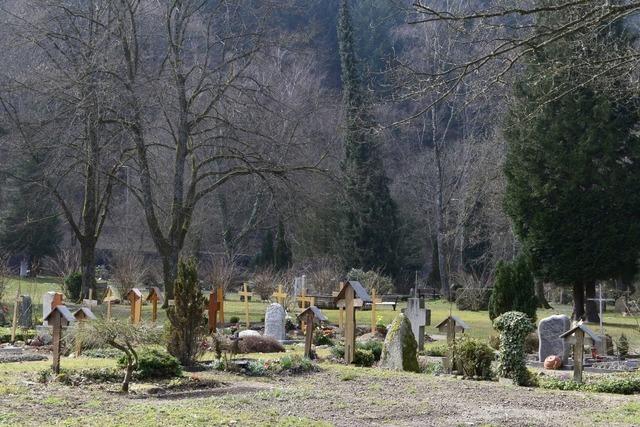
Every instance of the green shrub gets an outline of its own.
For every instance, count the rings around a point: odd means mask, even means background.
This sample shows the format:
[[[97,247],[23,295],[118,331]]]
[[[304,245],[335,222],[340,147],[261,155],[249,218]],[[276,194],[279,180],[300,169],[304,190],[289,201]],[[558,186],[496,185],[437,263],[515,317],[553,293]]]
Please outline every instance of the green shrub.
[[[343,345],[342,344],[338,344],[331,348],[331,354],[336,358],[340,359],[344,359],[345,349]]]
[[[419,360],[420,368],[420,372],[427,374],[436,375],[440,374],[444,372],[444,368],[442,363],[438,362],[425,362],[423,363],[424,358],[423,358]]]
[[[629,351],[629,344],[628,339],[624,333],[623,332],[618,340],[617,344],[617,348],[618,354],[621,357],[625,357],[628,355]]]
[[[529,377],[525,362],[524,343],[526,336],[535,329],[528,316],[524,313],[514,311],[510,311],[501,315],[494,320],[494,328],[500,332],[499,374],[501,377],[513,379],[515,384],[520,385],[527,385]]]
[[[229,321],[231,324],[235,324],[239,323],[240,320],[238,316],[231,316]]]
[[[381,357],[383,345],[383,342],[376,340],[371,340],[364,342],[360,342],[356,344],[356,349],[369,350],[373,355],[375,361],[379,361]]]
[[[138,361],[135,367],[134,375],[139,379],[153,379],[170,378],[182,375],[182,370],[179,361],[173,356],[164,350],[156,347],[143,347],[138,353]],[[118,367],[125,369],[127,361],[124,355],[118,359]]]
[[[495,351],[485,343],[469,337],[465,336],[456,340],[453,345],[453,366],[465,377],[471,378],[476,377],[483,379],[491,379],[493,375],[491,368],[491,364],[495,358]]]
[[[426,355],[436,357],[445,357],[447,354],[448,349],[448,345],[445,343],[440,343],[428,347],[425,351]]]
[[[67,300],[74,302],[80,302],[81,298],[82,274],[78,272],[73,272],[64,278],[63,285],[63,292]]]
[[[263,376],[268,374],[268,370],[265,365],[264,361],[260,360],[253,360],[248,362],[247,369],[247,374],[251,376]]]
[[[532,321],[536,321],[537,300],[535,293],[535,286],[534,279],[525,257],[522,255],[509,264],[503,261],[499,262],[496,271],[494,285],[489,302],[489,316],[492,321],[502,314],[511,311],[517,311],[525,313]]]
[[[330,346],[334,346],[334,343],[329,336],[325,335],[321,329],[317,329],[314,334],[314,344],[317,346],[323,345]]]
[[[309,372],[317,369],[315,364],[309,359],[298,355],[286,355],[281,358],[275,363],[269,366],[269,369],[276,372],[282,372],[293,373],[295,374]]]
[[[114,348],[96,348],[83,350],[82,355],[86,357],[95,358],[111,359],[111,358],[115,359],[120,358],[123,354],[121,351]]]
[[[370,350],[360,348],[356,348],[354,355],[354,364],[358,366],[369,367],[373,366],[375,362],[375,357],[372,351]]]
[[[625,374],[614,376],[606,376],[590,381],[583,383],[578,383],[572,380],[564,380],[554,377],[540,378],[539,383],[540,387],[546,389],[552,389],[570,391],[587,391],[603,393],[622,394],[628,395],[640,392],[640,375],[635,374]]]
[[[496,335],[492,335],[491,337],[490,335],[488,342],[491,348],[492,347],[494,350],[498,351],[500,348],[500,337]]]

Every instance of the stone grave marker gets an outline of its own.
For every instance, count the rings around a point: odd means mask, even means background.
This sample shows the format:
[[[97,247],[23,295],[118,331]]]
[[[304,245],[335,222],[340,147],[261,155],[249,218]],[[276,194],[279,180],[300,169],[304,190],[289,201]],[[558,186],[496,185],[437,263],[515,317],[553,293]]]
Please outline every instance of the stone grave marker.
[[[53,350],[53,360],[52,369],[54,374],[59,374],[60,370],[61,341],[62,335],[62,328],[68,326],[75,318],[65,305],[57,305],[54,309],[50,311],[44,319],[47,323],[51,325],[53,330],[53,340],[52,344]]]
[[[82,302],[83,305],[89,307],[97,307],[98,303],[98,301],[93,299],[93,289],[89,289],[89,298],[87,299],[83,299]]]
[[[559,336],[571,328],[571,321],[569,317],[565,315],[553,315],[540,320],[538,326],[539,347],[538,358],[539,362],[544,362],[547,357],[554,355],[560,357],[563,364],[567,363],[569,356],[569,346],[565,344],[565,340]]]
[[[304,310],[297,316],[298,320],[306,325],[305,330],[305,345],[304,356],[310,359],[313,339],[313,335],[314,325],[319,324],[327,320],[327,319],[321,311],[320,309],[314,306],[311,306]]]
[[[370,298],[364,287],[358,281],[347,281],[339,293],[334,300],[339,307],[341,303],[345,308],[344,334],[345,360],[347,364],[353,363],[355,352],[355,335],[356,323],[355,310],[359,307],[363,307],[364,303],[371,302]]]
[[[407,303],[407,307],[404,312],[411,324],[413,334],[416,340],[419,351],[420,350],[424,349],[425,326],[430,325],[431,317],[431,311],[426,308],[425,299],[419,297],[417,289],[416,287],[412,292],[412,297],[408,298]]]
[[[247,285],[245,282],[243,285],[243,291],[239,292],[239,295],[244,299],[245,317],[245,324],[246,328],[249,328],[250,324],[249,309],[249,298],[253,296],[253,293],[248,291]]]
[[[20,298],[20,305],[18,319],[18,323],[21,328],[29,329],[33,328],[33,315],[32,300],[29,295],[22,295]]]
[[[136,288],[132,288],[127,294],[126,296],[130,303],[131,316],[130,316],[132,324],[136,325],[140,323],[141,319],[142,294],[140,290]]]
[[[582,376],[584,364],[584,346],[587,345],[591,347],[599,345],[600,338],[589,328],[581,322],[559,336],[564,339],[567,344],[573,344],[573,350],[574,381],[580,383],[582,382]]]
[[[148,296],[146,300],[151,301],[152,307],[152,322],[155,323],[157,319],[157,310],[158,304],[163,304],[164,300],[162,292],[158,287],[151,287]]]
[[[284,341],[286,337],[285,330],[286,313],[282,305],[278,303],[272,303],[267,307],[265,315],[265,326],[264,335],[267,336],[272,337],[280,341]]]
[[[417,356],[417,341],[413,335],[411,323],[405,314],[401,313],[395,318],[385,339],[380,361],[380,366],[384,368],[415,372],[419,371]]]

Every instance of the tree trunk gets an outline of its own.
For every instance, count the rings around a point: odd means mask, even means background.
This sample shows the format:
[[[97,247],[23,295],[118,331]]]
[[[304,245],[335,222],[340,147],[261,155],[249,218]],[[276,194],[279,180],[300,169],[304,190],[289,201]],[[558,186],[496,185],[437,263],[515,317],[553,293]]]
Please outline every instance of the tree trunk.
[[[540,308],[546,309],[550,309],[552,308],[546,298],[544,292],[544,285],[543,281],[539,280],[537,281],[536,282],[535,289],[537,301],[537,307]]]
[[[134,365],[133,361],[129,360],[127,360],[127,365],[124,379],[122,383],[121,390],[121,391],[125,393],[129,391],[129,384],[131,380],[133,371],[134,369]]]
[[[177,275],[177,267],[179,256],[179,249],[175,248],[172,248],[167,251],[161,253],[163,272],[163,276],[165,296],[163,304],[163,308],[168,308],[169,300],[174,298],[174,285]]]
[[[573,284],[573,320],[582,320],[585,314],[584,307],[584,286],[582,282]]]
[[[95,296],[95,288],[95,240],[91,239],[87,239],[87,241],[81,243],[81,267],[82,277],[81,298],[88,299],[89,297],[89,290],[92,289]]]
[[[590,323],[600,323],[599,312],[599,307],[597,302],[589,299],[597,299],[595,281],[590,281],[585,284],[585,293],[586,299],[585,303],[586,311],[586,321]]]

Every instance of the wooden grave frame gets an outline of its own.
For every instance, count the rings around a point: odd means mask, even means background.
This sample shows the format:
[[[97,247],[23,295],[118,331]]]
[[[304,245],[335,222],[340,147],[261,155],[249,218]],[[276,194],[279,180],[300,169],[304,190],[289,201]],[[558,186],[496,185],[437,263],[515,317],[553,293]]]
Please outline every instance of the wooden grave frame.
[[[471,328],[466,323],[456,316],[450,315],[437,325],[435,326],[440,333],[445,332],[447,337],[447,355],[443,360],[443,365],[445,372],[450,373],[453,369],[453,360],[454,356],[453,351],[453,345],[455,341],[456,332],[464,333]]]
[[[334,300],[337,304],[344,304],[345,310],[344,335],[345,359],[347,364],[353,363],[355,354],[355,339],[356,319],[355,312],[356,308],[362,308],[365,303],[370,303],[371,299],[365,288],[358,281],[347,281]]]
[[[76,319],[65,305],[57,305],[43,320],[47,321],[52,327],[52,335],[53,339],[52,343],[53,357],[52,370],[55,375],[60,374],[61,339],[62,337],[62,328],[67,326]]]
[[[597,346],[600,342],[600,337],[588,327],[581,322],[559,336],[568,344],[573,344],[573,380],[578,383],[582,383],[583,379],[582,375],[584,367],[584,348],[585,344],[592,346]]]
[[[127,294],[126,296],[130,303],[131,309],[131,323],[135,325],[139,324],[141,320],[142,292],[137,288],[132,288]]]
[[[305,344],[304,357],[310,358],[313,339],[313,335],[314,325],[327,321],[327,319],[321,311],[320,309],[315,306],[310,306],[301,312],[297,317],[299,321],[306,325],[304,329],[305,329]]]
[[[164,302],[164,297],[159,287],[151,287],[149,291],[149,295],[147,296],[146,301],[151,301],[152,307],[152,321],[154,324],[157,320],[157,312],[158,304],[162,305]]]

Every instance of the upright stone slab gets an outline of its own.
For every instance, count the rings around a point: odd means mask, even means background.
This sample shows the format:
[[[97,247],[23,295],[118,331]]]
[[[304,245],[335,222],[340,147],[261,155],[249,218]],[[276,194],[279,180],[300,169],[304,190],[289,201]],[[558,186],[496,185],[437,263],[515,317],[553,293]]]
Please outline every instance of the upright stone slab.
[[[284,308],[278,303],[272,303],[267,308],[265,315],[265,325],[264,336],[268,336],[281,341],[285,340],[285,320],[286,314]]]
[[[43,313],[43,319],[45,319],[49,314],[52,310],[52,303],[53,303],[56,292],[47,292],[43,294],[43,307],[42,305]],[[43,321],[44,326],[48,326],[48,322],[47,321]]]
[[[561,337],[559,336],[571,328],[571,323],[570,318],[565,315],[554,315],[540,320],[538,327],[539,345],[538,360],[542,362],[549,356],[554,355],[558,356],[562,359],[563,363],[567,363],[569,355],[569,347]]]
[[[424,298],[419,298],[417,295],[417,291],[414,290],[413,296],[407,300],[407,307],[404,312],[404,313],[410,321],[413,334],[417,342],[418,349],[420,350],[424,348],[425,326],[430,324],[430,311],[426,307]]]
[[[399,314],[394,320],[387,334],[383,347],[380,364],[381,367],[391,369],[418,372],[419,368],[417,358],[417,343],[412,331],[411,323],[404,314]]]
[[[18,323],[20,327],[28,329],[33,328],[32,302],[31,297],[28,295],[21,296],[19,311]]]

